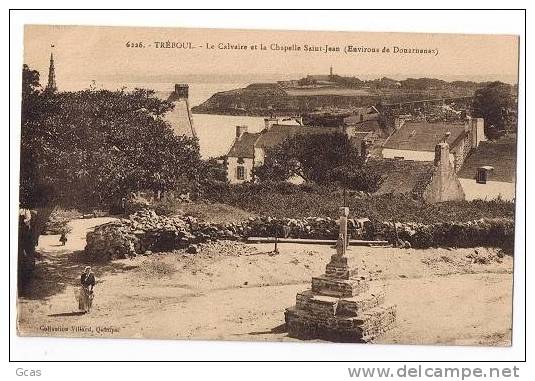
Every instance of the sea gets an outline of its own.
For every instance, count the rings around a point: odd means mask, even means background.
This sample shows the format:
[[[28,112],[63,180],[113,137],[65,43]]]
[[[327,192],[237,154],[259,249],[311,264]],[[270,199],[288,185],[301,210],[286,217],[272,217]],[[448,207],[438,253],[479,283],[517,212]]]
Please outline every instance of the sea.
[[[193,114],[193,122],[199,141],[201,155],[204,159],[225,155],[233,144],[236,126],[248,126],[248,132],[257,132],[262,130],[264,126],[264,117],[239,116],[204,114]],[[204,80],[196,82],[187,81],[177,82],[135,82],[99,81],[93,84],[88,81],[72,82],[59,90],[74,91],[88,88],[91,86],[95,88],[113,90],[123,88],[127,89],[142,88],[152,89],[158,92],[171,92],[174,88],[174,83],[187,83],[189,87],[189,102],[191,107],[201,104],[215,93],[245,87],[250,84],[258,81],[258,79],[251,79],[250,81],[232,82],[228,81],[220,82],[208,82]]]

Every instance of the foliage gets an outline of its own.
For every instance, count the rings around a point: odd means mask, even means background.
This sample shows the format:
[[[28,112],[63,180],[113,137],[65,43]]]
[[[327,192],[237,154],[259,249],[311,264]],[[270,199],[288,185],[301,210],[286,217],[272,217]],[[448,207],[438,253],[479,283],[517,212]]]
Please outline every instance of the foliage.
[[[44,234],[56,234],[69,233],[72,229],[68,224],[70,220],[80,218],[81,214],[78,210],[74,209],[67,210],[62,208],[57,207],[52,210],[44,227]]]
[[[162,116],[173,107],[172,103],[160,100],[149,90],[138,89],[131,91],[90,90],[58,93],[39,92],[36,83],[37,74],[25,67],[23,76],[24,80],[21,156],[21,202],[34,207],[38,203],[60,202],[65,205],[112,205],[117,203],[130,192],[145,189],[162,192],[172,189],[188,188],[197,178],[197,170],[201,165],[197,139],[176,136]]]
[[[207,191],[205,197],[211,201],[228,204],[262,216],[297,218],[314,216],[338,218],[338,208],[344,204],[344,193],[338,188],[308,184],[296,185],[285,182],[262,182],[250,184],[222,185]],[[397,194],[388,194],[369,196],[362,196],[360,192],[348,191],[346,195],[346,203],[350,210],[351,216],[358,217],[366,217],[379,222],[387,221],[414,222],[429,224],[444,222],[458,222],[476,220],[482,218],[514,218],[515,208],[514,203],[501,200],[485,201],[481,200],[467,201],[452,201],[434,204],[427,204],[420,200],[414,200],[411,195]]]
[[[267,150],[264,164],[255,169],[255,174],[260,181],[284,181],[296,176],[302,177],[305,181],[320,184],[330,184],[334,183],[352,189],[373,192],[379,188],[381,179],[380,175],[366,172],[363,159],[358,150],[351,142],[345,134],[339,133],[324,133],[326,134],[298,135],[284,141],[279,145]]]
[[[488,84],[486,87],[476,90],[473,105],[472,105],[474,117],[481,117],[485,119],[485,133],[490,138],[496,138],[502,135],[505,129],[516,128],[516,109],[517,107],[512,86],[498,81]]]

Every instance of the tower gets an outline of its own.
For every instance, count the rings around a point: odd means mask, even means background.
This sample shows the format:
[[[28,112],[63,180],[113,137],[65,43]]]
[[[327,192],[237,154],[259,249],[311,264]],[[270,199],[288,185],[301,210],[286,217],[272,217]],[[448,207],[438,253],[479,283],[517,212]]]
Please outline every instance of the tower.
[[[48,76],[48,82],[46,87],[46,91],[53,92],[57,91],[57,88],[55,76],[55,68],[54,63],[53,52],[51,52],[50,59],[49,71]],[[51,45],[52,49],[55,45]]]
[[[330,66],[330,75],[331,79],[333,75],[333,68],[334,67]]]

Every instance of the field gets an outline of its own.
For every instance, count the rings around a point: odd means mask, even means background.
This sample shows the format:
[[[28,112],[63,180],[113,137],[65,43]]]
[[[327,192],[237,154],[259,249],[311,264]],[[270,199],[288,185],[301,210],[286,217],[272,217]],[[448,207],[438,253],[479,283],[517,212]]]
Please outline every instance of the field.
[[[202,246],[199,254],[189,255],[181,251],[107,263],[93,266],[97,281],[94,308],[90,314],[82,315],[77,312],[74,294],[80,273],[85,265],[82,252],[86,232],[94,226],[109,221],[109,217],[72,221],[67,246],[59,246],[58,235],[41,236],[38,249],[41,254],[34,279],[18,304],[18,330],[21,335],[56,336],[110,337],[282,341],[296,341],[287,336],[284,327],[283,310],[294,303],[296,293],[310,287],[310,277],[321,273],[334,250],[328,246],[279,244],[280,254],[271,253],[273,246],[268,244],[254,245],[223,241]],[[511,302],[513,258],[493,249],[430,249],[426,250],[352,247],[348,255],[352,266],[374,283],[386,285],[387,301],[398,305],[397,326],[376,342],[382,343],[483,345],[511,345]],[[61,328],[68,330],[61,333],[54,331]]]

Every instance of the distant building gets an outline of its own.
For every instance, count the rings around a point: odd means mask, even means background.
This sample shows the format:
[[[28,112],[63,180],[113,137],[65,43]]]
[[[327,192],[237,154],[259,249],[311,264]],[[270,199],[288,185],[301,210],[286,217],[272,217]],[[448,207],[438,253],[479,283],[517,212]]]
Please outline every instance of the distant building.
[[[514,139],[504,139],[496,142],[482,142],[479,146],[465,161],[458,175],[467,200],[482,199],[491,200],[499,197],[505,200],[513,200],[515,196],[516,166],[516,143]]]
[[[443,142],[448,143],[450,151],[450,159],[456,171],[460,170],[465,159],[471,151],[479,146],[480,142],[486,140],[484,133],[484,123],[482,118],[467,119],[464,123],[433,122],[419,121],[408,121],[396,123],[396,129],[392,135],[387,139],[382,148],[382,154],[383,158],[400,159],[422,161],[435,161],[435,151],[437,144]]]
[[[189,104],[189,86],[186,84],[175,84],[174,92],[168,93],[159,93],[160,98],[164,99],[174,104],[174,108],[165,114],[164,118],[171,126],[175,134],[178,136],[197,137],[193,122],[192,115]]]

